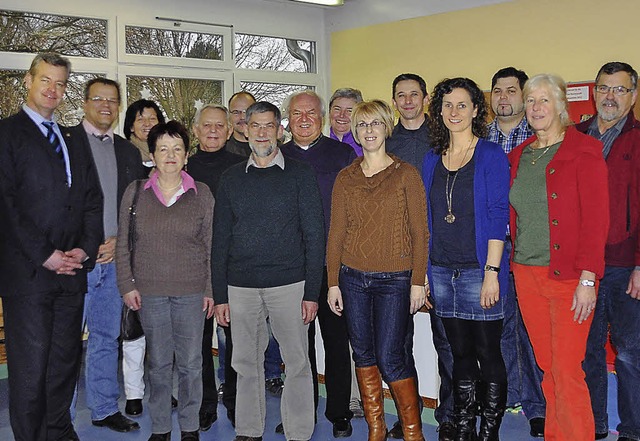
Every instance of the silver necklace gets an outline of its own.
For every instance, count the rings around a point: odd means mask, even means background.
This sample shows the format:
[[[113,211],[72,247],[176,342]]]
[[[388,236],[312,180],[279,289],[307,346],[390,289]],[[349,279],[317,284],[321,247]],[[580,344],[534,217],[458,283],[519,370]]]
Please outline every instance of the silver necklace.
[[[451,224],[455,222],[456,218],[452,211],[453,190],[459,171],[465,163],[468,154],[475,138],[474,134],[466,151],[461,164],[456,171],[451,182],[451,187],[449,187],[451,173],[447,170],[447,176],[445,194],[447,205],[448,211],[444,218],[447,223]]]

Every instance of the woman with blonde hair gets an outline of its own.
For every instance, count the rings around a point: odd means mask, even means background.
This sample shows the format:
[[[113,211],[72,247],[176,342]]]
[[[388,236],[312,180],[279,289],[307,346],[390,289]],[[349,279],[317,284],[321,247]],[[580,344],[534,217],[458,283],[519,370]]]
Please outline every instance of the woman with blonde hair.
[[[327,264],[329,288],[328,299],[331,310],[338,315],[345,313],[366,420],[368,424],[370,441],[386,440],[387,432],[384,417],[382,378],[390,387],[404,431],[404,440],[419,441],[423,439],[419,410],[415,368],[407,363],[404,342],[407,325],[412,316],[426,302],[425,281],[428,241],[424,189],[417,170],[409,164],[386,152],[385,143],[393,128],[393,114],[391,108],[382,101],[376,100],[357,104],[352,115],[352,128],[356,141],[363,147],[363,155],[339,173],[333,188],[330,228],[327,249]]]
[[[566,86],[562,78],[542,73],[528,80],[523,89],[526,117],[535,134],[511,152],[509,158],[511,165],[511,234],[513,242],[513,270],[522,316],[530,337],[537,362],[544,373],[542,387],[547,402],[546,411],[545,439],[581,441],[593,441],[595,429],[589,394],[581,365],[585,355],[587,338],[595,305],[598,280],[604,274],[604,252],[609,222],[607,169],[603,158],[601,142],[579,132],[572,126],[567,109]]]

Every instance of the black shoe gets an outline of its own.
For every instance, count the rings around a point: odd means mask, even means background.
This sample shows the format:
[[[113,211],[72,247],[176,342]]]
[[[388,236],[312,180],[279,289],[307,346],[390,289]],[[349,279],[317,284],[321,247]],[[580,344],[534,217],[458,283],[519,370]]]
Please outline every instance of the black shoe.
[[[437,430],[438,432],[438,441],[454,441],[457,431],[454,424],[451,422],[445,422],[440,424]]]
[[[172,395],[171,398],[171,407],[172,409],[176,409],[178,406],[178,402],[176,398]]]
[[[284,384],[283,380],[280,378],[274,378],[265,381],[265,387],[268,392],[273,395],[278,397],[282,395]]]
[[[351,437],[353,429],[349,419],[345,418],[341,418],[333,422],[333,438],[340,438]]]
[[[148,440],[149,441],[170,441],[171,439],[171,432],[167,432],[169,433],[159,434],[155,434],[157,433],[152,434]]]
[[[540,417],[536,417],[529,420],[530,428],[530,436],[533,437],[540,437],[540,438],[544,437],[545,422],[545,418]]]
[[[235,441],[262,441],[262,437],[258,437],[240,436],[236,436],[234,440]]]
[[[275,433],[278,434],[284,435],[284,431],[283,424],[281,421],[276,427],[275,429]]]
[[[188,432],[182,431],[181,434],[181,441],[199,441],[199,433],[198,431]]]
[[[622,436],[623,437],[619,437],[617,441],[635,441],[633,440],[632,439],[628,437]]]
[[[101,420],[92,420],[92,425],[100,427],[106,427],[112,430],[119,432],[128,432],[134,430],[139,430],[140,428],[139,424],[123,416],[120,412],[116,412],[116,413],[105,418]]]
[[[390,438],[397,439],[401,439],[401,441],[404,437],[402,426],[400,420],[399,420],[394,423],[394,424],[392,428],[388,431],[387,436]]]
[[[596,432],[595,435],[595,440],[598,440],[607,438],[609,434],[608,432],[604,432],[600,433]],[[619,439],[620,441],[620,438]]]
[[[130,416],[136,416],[140,415],[143,411],[142,399],[134,399],[130,400],[127,400],[126,403],[125,409],[125,413]]]
[[[217,419],[217,411],[214,409],[210,410],[200,411],[199,416],[199,426],[201,431],[206,431],[210,429],[212,425]]]

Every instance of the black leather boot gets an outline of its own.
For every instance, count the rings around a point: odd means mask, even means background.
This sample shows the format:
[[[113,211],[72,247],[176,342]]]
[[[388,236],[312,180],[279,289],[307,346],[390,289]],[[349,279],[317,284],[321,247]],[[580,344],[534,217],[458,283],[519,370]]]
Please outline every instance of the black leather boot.
[[[458,380],[454,382],[454,417],[457,430],[455,441],[477,441],[476,426],[476,415],[477,411],[476,392],[476,386],[477,382],[474,380]]]
[[[499,383],[486,383],[484,394],[482,397],[481,414],[481,420],[479,434],[479,441],[499,441],[499,430],[506,406],[507,394],[507,385]]]

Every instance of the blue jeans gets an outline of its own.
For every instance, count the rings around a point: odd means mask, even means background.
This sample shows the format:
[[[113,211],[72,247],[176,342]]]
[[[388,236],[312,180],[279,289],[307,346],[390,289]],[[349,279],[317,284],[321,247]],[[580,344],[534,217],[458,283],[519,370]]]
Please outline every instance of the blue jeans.
[[[340,272],[339,285],[341,290],[348,331],[353,351],[354,362],[357,368],[377,365],[385,382],[389,383],[415,376],[414,363],[408,363],[405,345],[408,323],[413,318],[409,312],[410,304],[411,271],[389,272],[364,272],[342,265]]]
[[[618,413],[621,421],[617,428],[620,436],[640,441],[640,414],[637,407],[640,402],[640,301],[632,298],[625,292],[633,268],[627,268],[607,266],[599,287],[597,302],[587,342],[586,356],[583,365],[591,397],[595,422],[596,432],[603,433],[608,431],[607,398],[607,375],[605,346],[609,325],[612,342],[618,352],[615,363],[618,382]]]
[[[507,406],[514,407],[521,404],[527,419],[545,417],[546,405],[541,386],[542,372],[537,365],[529,337],[523,322],[518,303],[513,274],[509,274],[509,291],[505,299],[503,328],[501,340],[501,349],[507,372],[508,391],[507,400]],[[505,253],[510,255],[512,244],[510,240],[505,240]]]
[[[86,317],[89,334],[86,353],[86,393],[87,405],[91,412],[91,420],[100,420],[118,412],[119,385],[118,380],[118,358],[121,315],[123,303],[116,282],[116,272],[115,263],[97,264],[92,271],[88,273],[88,291],[86,297]]]

